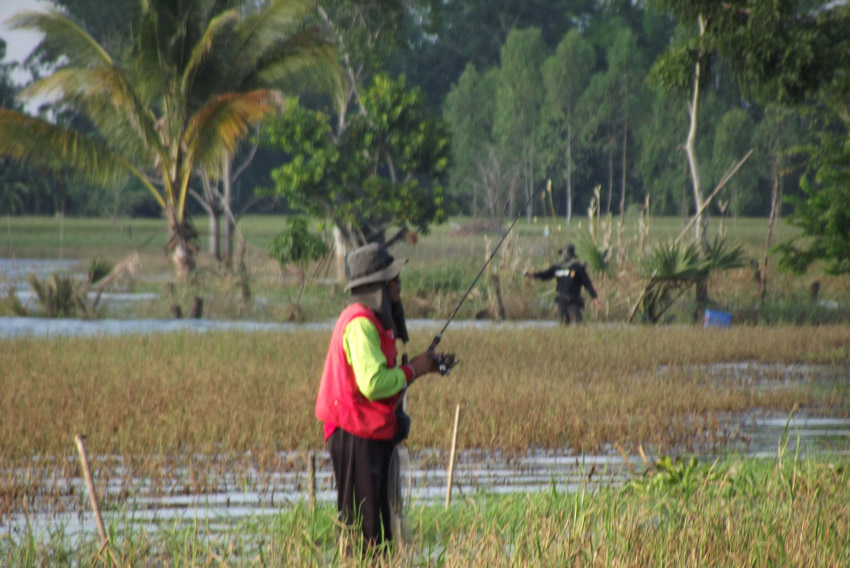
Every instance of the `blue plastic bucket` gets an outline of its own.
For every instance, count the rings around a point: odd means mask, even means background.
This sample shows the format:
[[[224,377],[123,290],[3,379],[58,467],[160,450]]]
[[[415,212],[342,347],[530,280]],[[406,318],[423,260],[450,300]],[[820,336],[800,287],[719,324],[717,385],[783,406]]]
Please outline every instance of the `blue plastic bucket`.
[[[704,327],[728,327],[731,325],[732,317],[732,313],[713,310],[705,310],[704,319]]]

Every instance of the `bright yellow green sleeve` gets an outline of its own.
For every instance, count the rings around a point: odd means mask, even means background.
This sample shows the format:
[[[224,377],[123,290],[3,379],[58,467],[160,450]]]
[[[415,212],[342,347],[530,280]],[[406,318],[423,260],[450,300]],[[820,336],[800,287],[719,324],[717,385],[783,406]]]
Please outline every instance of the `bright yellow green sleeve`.
[[[383,399],[396,394],[405,386],[407,381],[404,371],[399,367],[388,369],[386,358],[381,350],[380,339],[377,328],[367,317],[356,317],[346,327],[343,338],[343,347],[348,361],[352,367],[359,390],[370,401]]]

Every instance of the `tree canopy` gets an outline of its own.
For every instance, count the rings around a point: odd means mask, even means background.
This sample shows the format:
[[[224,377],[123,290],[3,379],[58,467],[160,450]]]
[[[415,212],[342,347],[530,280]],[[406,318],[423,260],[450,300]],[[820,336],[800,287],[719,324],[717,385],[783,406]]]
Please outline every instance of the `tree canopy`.
[[[404,78],[395,79],[380,74],[361,94],[365,113],[351,116],[345,130],[337,136],[332,129],[332,117],[323,111],[310,109],[301,104],[290,105],[282,115],[268,122],[263,129],[263,137],[267,145],[280,151],[283,164],[271,173],[276,185],[266,193],[285,197],[293,206],[323,218],[329,218],[352,245],[384,240],[386,230],[392,226],[413,227],[426,233],[430,223],[442,221],[447,214],[444,193],[449,163],[449,142],[445,125],[441,121],[429,118],[425,112],[421,92],[417,89],[407,89]]]
[[[630,208],[648,206],[653,214],[772,215],[775,191],[789,198],[776,206],[777,214],[787,214],[821,190],[826,177],[817,173],[840,154],[823,148],[825,155],[791,159],[790,152],[826,135],[847,136],[850,113],[850,8],[847,3],[819,0],[660,0],[646,1],[392,0],[323,0],[303,6],[302,30],[322,29],[325,47],[333,47],[346,87],[336,102],[324,96],[302,93],[298,108],[324,114],[317,122],[330,125],[323,135],[345,154],[369,112],[365,94],[382,77],[405,78],[404,90],[415,92],[421,118],[433,121],[427,112],[443,114],[447,167],[436,176],[415,174],[423,212],[438,194],[439,206],[426,216],[433,222],[447,212],[498,216],[507,200],[526,194],[550,171],[554,188],[551,206],[567,219],[594,201],[594,188],[602,187],[603,210],[622,215]],[[54,0],[64,16],[95,42],[46,41],[38,52],[36,72],[58,85],[57,64],[69,66],[98,44],[128,77],[141,77],[139,41],[149,33],[137,17],[152,5],[164,15],[156,25],[186,34],[168,43],[154,44],[178,77],[187,69],[192,46],[214,39],[193,73],[181,75],[196,86],[189,105],[170,105],[170,117],[216,93],[270,87],[262,82],[274,75],[247,72],[257,60],[221,38],[272,3],[255,0],[195,0],[183,2],[120,0],[119,4],[80,0]],[[79,169],[53,165],[56,179],[61,179],[67,200],[38,190],[23,193],[23,211],[52,212],[60,203],[81,214],[98,210],[88,181],[72,177]],[[57,123],[106,145],[119,133],[70,105],[67,96],[51,109]],[[150,171],[150,153],[134,153],[148,160],[136,182],[125,187],[119,182],[121,168],[114,168],[115,176],[97,180],[125,193],[133,211],[162,209],[149,187],[147,207],[137,193],[150,179],[158,193],[167,189]],[[380,210],[369,220],[336,214],[354,241],[367,234],[379,235],[387,223],[428,223]],[[268,188],[274,184],[270,172],[292,156],[263,150],[244,178]],[[711,204],[701,203],[734,159],[753,147],[752,157]],[[327,214],[327,209],[292,196],[278,201],[282,209]],[[419,120],[401,123],[414,139]],[[138,98],[144,105],[155,99],[146,88]],[[221,159],[209,172],[222,173],[228,164]],[[211,16],[225,12],[236,14],[229,22]],[[201,168],[192,168],[188,183],[193,185]],[[67,62],[58,58],[64,50],[75,50]],[[287,194],[269,190],[262,195],[279,197]],[[20,111],[5,98],[3,108]],[[391,180],[387,166],[377,174]],[[199,210],[190,202],[182,205],[190,212]],[[243,190],[242,206],[253,197]]]

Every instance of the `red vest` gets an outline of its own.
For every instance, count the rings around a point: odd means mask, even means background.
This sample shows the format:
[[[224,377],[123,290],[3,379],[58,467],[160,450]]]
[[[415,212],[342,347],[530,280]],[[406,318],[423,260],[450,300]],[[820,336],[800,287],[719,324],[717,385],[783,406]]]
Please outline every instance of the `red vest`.
[[[394,368],[397,351],[394,331],[386,329],[377,318],[372,310],[361,304],[352,304],[341,313],[334,328],[318,393],[315,412],[318,419],[326,423],[325,432],[326,440],[336,427],[362,438],[373,440],[390,440],[395,436],[397,424],[395,413],[395,405],[399,394],[381,400],[369,401],[358,389],[352,367],[348,363],[343,345],[343,339],[346,327],[355,318],[366,317],[374,324],[378,331],[381,343],[381,349],[387,361],[387,368]]]

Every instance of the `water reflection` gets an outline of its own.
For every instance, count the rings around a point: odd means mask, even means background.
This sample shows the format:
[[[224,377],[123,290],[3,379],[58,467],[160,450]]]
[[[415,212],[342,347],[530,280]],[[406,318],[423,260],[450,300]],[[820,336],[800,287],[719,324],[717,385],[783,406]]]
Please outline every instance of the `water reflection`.
[[[11,286],[16,288],[24,286],[28,287],[27,280],[32,273],[40,279],[44,279],[55,272],[72,274],[76,273],[81,275],[84,271],[78,259],[56,259],[0,258],[0,291],[7,291]]]
[[[83,336],[168,333],[183,331],[195,332],[228,331],[262,332],[279,331],[314,330],[331,331],[334,323],[332,320],[321,322],[295,323],[186,319],[105,319],[91,320],[23,317],[0,317],[0,337],[45,336]],[[553,321],[522,321],[502,322],[480,321],[456,321],[451,322],[454,329],[472,328],[477,329],[500,329],[531,327],[541,328],[554,327],[557,323]],[[445,322],[425,319],[410,319],[407,326],[412,330],[423,329],[439,329]]]
[[[217,458],[199,456],[191,466],[172,467],[162,472],[163,484],[133,477],[120,458],[102,460],[95,483],[103,492],[100,498],[105,522],[120,522],[131,517],[134,524],[153,527],[162,522],[209,520],[219,522],[234,522],[250,516],[271,515],[307,500],[310,484],[308,469],[309,454],[291,451],[278,454],[279,470],[262,473],[250,464],[250,456],[238,467],[217,463]],[[454,470],[453,500],[481,493],[525,493],[554,488],[559,491],[571,492],[584,488],[591,491],[603,486],[616,486],[635,475],[642,475],[658,456],[647,450],[649,463],[640,455],[620,455],[614,448],[596,455],[580,455],[568,451],[538,450],[515,454],[479,449],[459,450]],[[735,418],[747,440],[746,444],[733,442],[727,450],[758,458],[774,458],[783,453],[804,458],[829,452],[850,456],[850,420],[799,415],[790,417],[775,416],[761,417],[743,414]],[[93,532],[96,528],[87,504],[84,480],[75,477],[71,482],[41,499],[32,497],[25,512],[21,511],[0,519],[0,533],[23,531],[27,526],[42,530],[60,527],[69,535],[79,531]],[[405,504],[440,504],[446,497],[448,452],[431,449],[409,450],[404,446],[401,451],[401,478]],[[315,498],[322,503],[332,503],[336,499],[329,454],[316,451]],[[8,480],[36,474],[33,468],[17,472],[2,472]],[[721,455],[703,450],[702,459],[710,461]],[[46,463],[43,475],[48,479],[52,474]],[[204,480],[198,489],[196,479]]]

